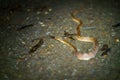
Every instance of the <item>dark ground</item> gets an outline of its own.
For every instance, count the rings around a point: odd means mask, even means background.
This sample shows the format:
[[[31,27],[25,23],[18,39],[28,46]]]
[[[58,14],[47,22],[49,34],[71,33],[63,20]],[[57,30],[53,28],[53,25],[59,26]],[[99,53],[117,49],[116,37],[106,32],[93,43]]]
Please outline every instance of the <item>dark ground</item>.
[[[11,0],[0,0],[0,80],[120,80],[120,40],[119,42],[120,36],[120,26],[114,27],[111,26],[115,24],[120,23],[120,0],[58,0],[46,0],[40,1],[42,0],[15,0],[17,1]],[[103,52],[99,49],[96,57],[88,61],[83,61],[79,60],[72,54],[72,50],[67,46],[55,40],[48,37],[49,34],[56,36],[63,36],[64,30],[74,34],[77,24],[71,19],[70,12],[77,9],[81,11],[78,16],[83,22],[83,27],[81,30],[83,36],[87,36],[94,37],[98,39],[100,48],[105,44],[107,44],[111,50],[107,56],[100,56]],[[84,52],[90,50],[91,44],[75,41],[71,42],[78,47],[79,51]],[[40,39],[41,41],[37,48],[32,49],[39,41]],[[29,25],[27,27],[24,25]]]

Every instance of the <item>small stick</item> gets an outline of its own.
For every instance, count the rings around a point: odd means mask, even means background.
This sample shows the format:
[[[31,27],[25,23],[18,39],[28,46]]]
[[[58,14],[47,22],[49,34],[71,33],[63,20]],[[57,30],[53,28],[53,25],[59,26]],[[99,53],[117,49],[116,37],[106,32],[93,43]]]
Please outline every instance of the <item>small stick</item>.
[[[17,31],[20,31],[26,28],[34,26],[33,24],[28,24],[30,25],[25,25],[20,28],[17,29]]]
[[[44,43],[43,39],[40,39],[39,42],[30,49],[29,54],[33,53],[34,52],[40,47],[42,47],[40,46]]]

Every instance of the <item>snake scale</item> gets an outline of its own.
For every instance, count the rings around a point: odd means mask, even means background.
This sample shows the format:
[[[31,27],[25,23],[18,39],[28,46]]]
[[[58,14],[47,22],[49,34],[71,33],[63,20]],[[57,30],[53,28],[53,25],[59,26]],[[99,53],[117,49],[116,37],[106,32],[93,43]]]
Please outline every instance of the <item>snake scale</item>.
[[[65,39],[64,39],[61,37],[55,36],[54,39],[59,41],[63,43],[64,44],[65,44],[70,47],[73,48],[74,52],[73,50],[73,54],[80,60],[90,60],[90,59],[95,57],[97,52],[98,52],[99,46],[97,39],[92,37],[85,37],[81,36],[80,28],[82,27],[83,23],[84,22],[80,21],[82,20],[74,16],[79,12],[77,11],[73,11],[71,14],[72,20],[77,23],[78,23],[78,26],[76,28],[76,33],[75,34],[77,35],[74,35],[75,39],[79,40],[80,41],[93,43],[93,48],[90,52],[84,53],[80,53],[77,49],[77,47],[72,44]]]

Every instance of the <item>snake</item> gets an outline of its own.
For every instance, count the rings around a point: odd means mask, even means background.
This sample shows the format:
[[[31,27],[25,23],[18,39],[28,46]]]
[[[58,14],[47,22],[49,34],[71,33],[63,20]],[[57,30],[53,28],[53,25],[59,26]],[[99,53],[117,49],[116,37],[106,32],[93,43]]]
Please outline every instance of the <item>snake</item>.
[[[77,25],[76,29],[76,33],[75,34],[77,35],[74,35],[75,39],[79,41],[88,42],[93,43],[93,49],[90,51],[86,53],[82,53],[77,50],[77,47],[72,44],[65,39],[61,37],[57,36],[54,37],[55,40],[59,41],[64,44],[72,48],[73,50],[73,54],[80,60],[89,60],[95,57],[98,51],[99,47],[98,40],[96,38],[92,37],[85,37],[81,35],[81,31],[80,30],[83,24],[82,20],[76,17],[75,15],[77,15],[79,11],[73,11],[72,13],[71,11],[71,16],[73,21],[79,24]]]

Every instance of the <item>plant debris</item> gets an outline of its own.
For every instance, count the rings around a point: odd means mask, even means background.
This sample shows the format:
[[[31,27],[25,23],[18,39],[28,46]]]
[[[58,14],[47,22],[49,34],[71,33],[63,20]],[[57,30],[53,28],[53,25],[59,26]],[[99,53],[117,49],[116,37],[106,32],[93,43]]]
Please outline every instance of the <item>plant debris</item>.
[[[29,52],[29,54],[33,53],[34,52],[40,47],[41,47],[43,43],[44,43],[43,38],[41,38],[38,43],[31,48]]]
[[[105,49],[101,55],[102,56],[107,56],[111,51],[110,47],[109,49],[108,47],[106,50]]]
[[[108,49],[108,45],[106,44],[104,44],[100,50],[102,51],[106,51],[104,50]]]
[[[29,25],[25,25],[20,28],[17,29],[17,31],[21,31],[22,30],[29,27],[33,27],[35,25],[33,24],[27,24]]]
[[[106,56],[111,52],[111,48],[109,48],[107,44],[104,44],[100,50],[103,51],[101,55],[102,56]]]

